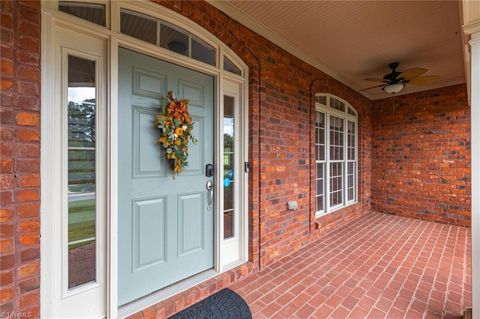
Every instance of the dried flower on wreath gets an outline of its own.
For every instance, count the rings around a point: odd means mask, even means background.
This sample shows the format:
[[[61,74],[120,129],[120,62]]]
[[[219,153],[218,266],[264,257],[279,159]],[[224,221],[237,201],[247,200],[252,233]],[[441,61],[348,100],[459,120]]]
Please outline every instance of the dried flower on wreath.
[[[180,173],[184,167],[188,166],[188,150],[189,142],[198,143],[197,139],[192,134],[194,124],[188,109],[189,99],[176,99],[170,90],[167,96],[160,99],[161,105],[161,110],[155,118],[154,126],[160,130],[160,137],[158,141],[161,145],[165,152],[165,155],[173,171],[173,176]]]

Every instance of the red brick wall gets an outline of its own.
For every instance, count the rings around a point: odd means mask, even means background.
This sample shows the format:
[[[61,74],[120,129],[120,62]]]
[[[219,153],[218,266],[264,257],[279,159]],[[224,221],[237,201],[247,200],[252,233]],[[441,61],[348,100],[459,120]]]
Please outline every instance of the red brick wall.
[[[236,52],[249,65],[250,160],[252,164],[249,189],[249,233],[250,263],[200,285],[145,311],[164,309],[166,314],[176,312],[246,274],[272,262],[311,242],[322,234],[369,210],[371,181],[370,145],[371,137],[370,101],[229,18],[215,8],[204,2],[166,1],[163,5],[188,17],[214,34]],[[39,182],[39,106],[40,76],[39,69],[40,47],[40,11],[38,2],[1,1],[2,17],[2,86],[1,101],[2,175],[1,218],[2,226],[0,311],[31,311],[35,318],[39,310]],[[314,151],[314,106],[312,97],[317,91],[335,94],[350,102],[359,111],[360,143],[360,203],[320,219],[314,219],[313,169]],[[287,200],[297,200],[300,210],[292,212],[286,209]]]
[[[470,112],[465,85],[457,85],[439,89],[401,96],[373,102],[373,148],[372,157],[373,161],[372,172],[373,179],[372,194],[373,208],[378,211],[445,223],[470,226]]]
[[[249,67],[250,85],[249,110],[250,132],[250,159],[253,169],[250,175],[250,261],[256,264],[266,265],[307,244],[327,230],[336,227],[343,222],[370,210],[370,137],[370,101],[322,72],[307,64],[235,21],[205,2],[197,1],[156,1],[161,4],[191,19],[216,36],[240,56]],[[319,230],[315,227],[313,183],[314,167],[310,165],[314,160],[314,105],[312,97],[317,91],[335,94],[348,101],[359,111],[360,131],[360,203],[347,209],[339,211],[319,221]],[[296,200],[300,208],[296,211],[287,211],[288,200]]]
[[[249,154],[252,169],[249,178],[249,237],[250,262],[247,267],[239,268],[177,295],[132,316],[132,318],[147,318],[156,314],[161,318],[179,311],[225,286],[248,272],[255,271],[310,243],[325,233],[369,211],[371,202],[371,101],[356,92],[302,61],[235,21],[205,2],[169,1],[155,1],[191,19],[216,36],[238,54],[249,67],[249,110],[250,138]],[[316,220],[314,216],[314,164],[315,155],[314,142],[314,129],[315,117],[313,95],[321,92],[335,94],[351,103],[359,111],[359,203]],[[288,200],[296,200],[300,206],[298,211],[287,211]]]
[[[40,122],[39,118],[40,78],[40,2],[12,1],[2,0],[0,4],[1,18],[1,84],[0,103],[1,121],[0,134],[1,142],[0,165],[1,172],[0,245],[0,313],[23,312],[34,317],[38,316],[39,306],[40,255],[39,246],[39,224],[40,178],[39,173],[40,151]]]
[[[250,159],[252,166],[249,189],[249,234],[250,262],[169,299],[136,315],[147,317],[155,313],[160,317],[176,312],[251,272],[271,263],[316,239],[323,234],[370,210],[372,194],[376,204],[374,208],[388,212],[406,213],[405,207],[397,205],[403,198],[390,196],[383,199],[383,193],[388,193],[392,186],[384,177],[397,178],[397,182],[405,182],[408,190],[414,189],[407,183],[415,183],[419,180],[426,185],[424,196],[442,195],[449,200],[438,212],[421,216],[446,216],[432,219],[451,222],[466,223],[460,216],[468,216],[469,168],[464,165],[469,160],[468,145],[468,110],[463,86],[397,98],[398,110],[395,116],[389,116],[389,99],[374,103],[376,113],[372,113],[372,102],[283,50],[225,15],[205,2],[159,1],[165,6],[193,20],[216,36],[234,50],[249,66],[249,81]],[[1,1],[1,73],[1,184],[1,284],[0,297],[1,311],[31,311],[35,317],[39,306],[39,101],[40,14],[38,2],[23,2]],[[314,159],[314,108],[313,97],[316,92],[332,93],[350,102],[359,111],[359,203],[316,220],[314,216]],[[444,160],[436,164],[425,164],[428,143],[423,143],[414,135],[419,129],[425,133],[424,139],[437,143],[436,154]],[[408,152],[421,151],[418,157],[394,159],[387,149],[394,139],[399,139]],[[431,180],[423,176],[401,178],[393,173],[398,167],[413,173],[420,171],[437,172]],[[292,212],[285,208],[288,200],[297,200],[300,209]],[[391,131],[390,120],[405,131]],[[420,208],[421,199],[410,207]],[[378,162],[391,160],[390,166]],[[385,141],[380,135],[386,134]]]
[[[204,2],[165,1],[161,4],[193,20],[230,46],[249,65],[250,160],[252,164],[249,189],[250,263],[186,291],[142,312],[136,316],[171,314],[210,294],[252,271],[269,264],[316,239],[326,232],[370,210],[372,195],[376,210],[466,225],[469,220],[469,116],[464,86],[458,86],[395,98],[396,110],[392,113],[391,98],[373,103],[359,94],[291,55]],[[18,2],[2,1],[1,32],[2,57],[1,130],[1,261],[1,311],[30,311],[36,316],[39,304],[39,71],[40,14],[38,2]],[[316,92],[332,93],[350,102],[359,112],[359,203],[316,220],[314,216],[314,156],[314,108],[313,97]],[[297,200],[300,209],[293,212],[286,209],[287,200]],[[420,184],[425,192],[418,192]]]

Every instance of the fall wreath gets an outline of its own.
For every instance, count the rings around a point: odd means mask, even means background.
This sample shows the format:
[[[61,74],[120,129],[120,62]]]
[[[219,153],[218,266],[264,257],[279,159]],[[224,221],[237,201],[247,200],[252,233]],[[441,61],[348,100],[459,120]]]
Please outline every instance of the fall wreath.
[[[167,97],[160,98],[161,110],[156,117],[154,124],[156,128],[160,129],[160,137],[158,141],[161,145],[165,152],[166,157],[173,171],[173,175],[178,174],[182,171],[183,167],[188,166],[188,145],[190,140],[194,144],[198,142],[196,138],[192,135],[193,125],[194,124],[188,110],[189,99],[176,99],[171,91],[169,91]]]

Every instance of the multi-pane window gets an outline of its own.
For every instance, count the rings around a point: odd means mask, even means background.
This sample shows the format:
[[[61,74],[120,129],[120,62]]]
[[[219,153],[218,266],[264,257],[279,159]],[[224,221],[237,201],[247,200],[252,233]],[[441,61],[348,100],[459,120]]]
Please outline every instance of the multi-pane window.
[[[120,9],[120,32],[124,34],[145,42],[149,43],[213,66],[221,67],[217,59],[219,49],[215,47],[186,30],[171,23],[147,14],[123,8]],[[109,18],[109,7],[104,3],[96,3],[89,0],[81,1],[77,0],[58,1],[58,10],[104,27],[111,28]],[[223,61],[223,70],[240,76],[244,75],[242,69],[231,59],[224,56],[219,58]]]
[[[316,132],[316,173],[316,211],[323,211],[325,206],[324,194],[325,184],[325,164],[326,160],[325,151],[325,124],[326,120],[325,118],[325,114],[321,112],[316,112],[316,124],[315,128]]]
[[[329,118],[329,149],[330,153],[329,160],[330,160],[329,167],[329,183],[330,187],[329,191],[330,207],[335,207],[342,204],[344,195],[343,191],[344,169],[344,152],[345,120],[336,116],[330,115]]]
[[[354,201],[355,199],[356,169],[356,123],[352,121],[348,121],[347,124],[347,202]]]
[[[122,33],[152,44],[156,45],[182,55],[188,56],[196,60],[215,66],[216,60],[217,50],[209,44],[183,29],[167,22],[145,14],[125,9],[121,9],[120,25]]]
[[[316,96],[316,120],[315,124],[316,170],[316,192],[315,196],[316,200],[316,208],[317,216],[327,213],[335,209],[346,206],[352,203],[356,202],[357,190],[357,114],[355,110],[347,103],[333,96],[326,94]]]

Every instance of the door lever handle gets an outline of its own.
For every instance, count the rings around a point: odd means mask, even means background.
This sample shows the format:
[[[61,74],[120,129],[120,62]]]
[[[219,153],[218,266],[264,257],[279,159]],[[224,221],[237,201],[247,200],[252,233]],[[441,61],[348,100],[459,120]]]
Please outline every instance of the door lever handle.
[[[212,180],[208,180],[206,184],[206,188],[208,192],[208,202],[207,209],[210,210],[212,206],[213,202],[214,194],[214,184]]]

